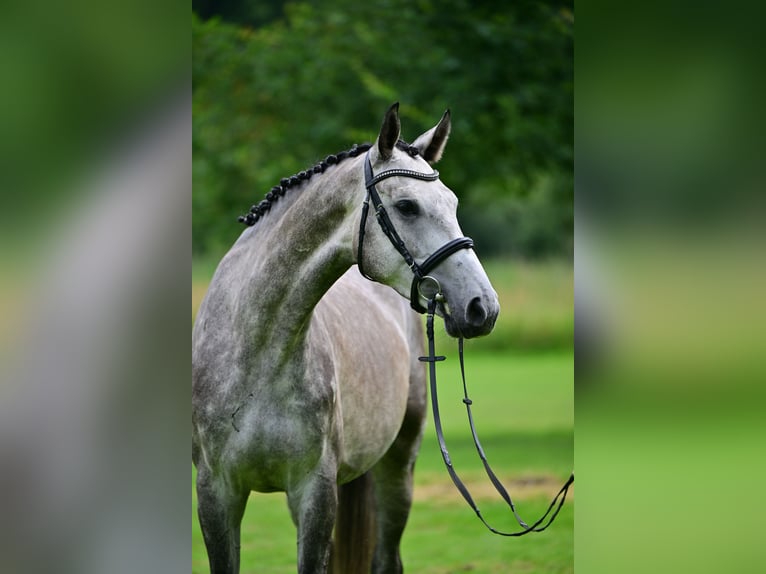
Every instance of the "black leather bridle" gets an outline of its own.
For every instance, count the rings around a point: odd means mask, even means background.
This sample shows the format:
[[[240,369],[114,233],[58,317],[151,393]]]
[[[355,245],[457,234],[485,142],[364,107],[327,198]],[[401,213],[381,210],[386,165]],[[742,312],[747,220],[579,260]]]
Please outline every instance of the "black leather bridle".
[[[465,485],[456,473],[447,448],[442,429],[438,401],[436,379],[436,363],[445,360],[444,356],[435,356],[434,317],[437,303],[445,301],[439,282],[427,274],[451,255],[462,249],[474,248],[473,240],[467,237],[453,239],[438,249],[421,264],[417,263],[398,234],[382,203],[376,188],[378,182],[393,176],[412,178],[427,181],[438,180],[438,172],[426,173],[403,169],[389,169],[374,176],[368,150],[364,161],[366,196],[363,204],[357,248],[357,264],[361,274],[372,281],[363,269],[363,246],[370,201],[374,207],[377,220],[386,236],[413,272],[410,299],[411,307],[421,313],[427,313],[428,356],[418,357],[420,361],[429,363],[430,390],[435,428],[443,460],[450,476],[457,489],[485,526],[492,532],[501,536],[516,537],[545,530],[555,519],[564,503],[569,488],[574,481],[573,473],[553,499],[545,513],[530,526],[520,517],[510,496],[489,465],[475,428],[471,407],[473,403],[468,396],[464,367],[463,338],[458,339],[460,364],[464,393],[463,401],[465,405],[474,443],[487,475],[497,491],[508,505],[522,529],[514,532],[506,532],[495,529],[484,518]],[[423,306],[420,301],[421,295],[427,302],[427,307]]]
[[[370,203],[373,205],[378,223],[389,240],[410,268],[413,274],[410,297],[410,306],[421,314],[427,311],[420,301],[421,294],[427,301],[442,291],[438,281],[427,274],[447,258],[459,250],[473,248],[474,244],[472,238],[464,237],[453,239],[438,249],[422,263],[418,264],[397,232],[383,204],[375,184],[385,179],[396,176],[434,182],[440,176],[436,170],[426,173],[403,169],[389,169],[374,176],[368,150],[364,160],[366,196],[363,205],[357,247],[357,263],[360,273],[368,279],[373,280],[364,272],[363,261],[363,250],[366,225]]]

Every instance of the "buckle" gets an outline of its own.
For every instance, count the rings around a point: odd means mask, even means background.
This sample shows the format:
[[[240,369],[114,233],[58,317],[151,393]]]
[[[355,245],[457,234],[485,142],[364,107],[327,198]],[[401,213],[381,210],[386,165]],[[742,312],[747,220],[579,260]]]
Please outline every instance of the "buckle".
[[[443,299],[439,282],[431,276],[427,275],[419,280],[417,287],[419,294],[428,301],[433,300],[439,301]]]

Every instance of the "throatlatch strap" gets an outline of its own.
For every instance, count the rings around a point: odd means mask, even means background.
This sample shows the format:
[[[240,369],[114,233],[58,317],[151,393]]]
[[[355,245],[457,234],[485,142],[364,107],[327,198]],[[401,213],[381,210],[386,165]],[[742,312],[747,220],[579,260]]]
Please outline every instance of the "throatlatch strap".
[[[574,481],[573,473],[555,496],[545,513],[534,523],[530,527],[521,519],[516,510],[511,498],[490,467],[477,435],[473,421],[471,409],[472,402],[468,397],[464,372],[463,349],[463,339],[459,338],[459,350],[464,392],[464,402],[466,406],[470,425],[475,445],[488,475],[492,483],[510,507],[523,530],[512,532],[506,532],[495,529],[485,520],[470,494],[467,488],[456,473],[447,448],[443,433],[439,410],[436,380],[436,362],[445,360],[445,356],[435,356],[434,327],[433,327],[436,302],[432,298],[428,304],[428,311],[426,324],[428,343],[428,357],[420,357],[421,361],[429,363],[430,390],[435,429],[442,456],[449,475],[458,490],[483,524],[492,532],[501,536],[514,537],[522,536],[531,532],[541,532],[548,528],[558,514],[564,503],[569,488]]]

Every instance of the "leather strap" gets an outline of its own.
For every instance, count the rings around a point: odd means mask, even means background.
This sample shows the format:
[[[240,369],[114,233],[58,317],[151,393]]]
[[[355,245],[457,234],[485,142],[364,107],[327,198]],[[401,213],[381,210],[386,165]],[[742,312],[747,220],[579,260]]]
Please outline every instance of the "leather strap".
[[[449,475],[457,489],[485,526],[493,533],[508,537],[517,537],[533,532],[541,532],[548,528],[558,514],[566,499],[567,492],[574,480],[573,472],[558,492],[543,515],[530,526],[522,520],[516,510],[511,498],[491,468],[479,440],[474,424],[471,409],[472,401],[468,397],[464,371],[463,348],[463,339],[459,338],[459,350],[464,392],[463,402],[466,406],[470,426],[475,446],[483,463],[485,470],[494,486],[509,506],[522,529],[518,531],[510,532],[501,531],[490,525],[482,515],[467,488],[457,474],[451,461],[444,437],[439,410],[436,379],[436,362],[443,361],[445,357],[435,355],[434,328],[434,318],[436,303],[435,298],[429,300],[427,319],[428,357],[419,357],[420,361],[429,362],[429,373],[431,398],[435,429],[442,456]]]

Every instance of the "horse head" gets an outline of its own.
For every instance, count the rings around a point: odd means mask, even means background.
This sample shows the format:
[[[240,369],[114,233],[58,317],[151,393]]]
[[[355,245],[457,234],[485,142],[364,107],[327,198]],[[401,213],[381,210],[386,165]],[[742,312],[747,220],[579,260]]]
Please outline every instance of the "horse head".
[[[472,247],[472,241],[464,237],[457,220],[458,200],[454,193],[442,183],[431,166],[440,160],[451,130],[450,112],[446,111],[436,126],[420,135],[411,145],[400,140],[401,129],[397,102],[388,109],[376,142],[368,151],[366,171],[367,201],[372,197],[373,208],[380,225],[370,224],[365,227],[367,208],[363,210],[357,242],[357,262],[362,272],[370,278],[390,286],[411,301],[414,308],[423,311],[428,298],[438,291],[436,313],[444,318],[447,331],[451,336],[469,338],[488,334],[493,329],[499,310],[497,295]]]

